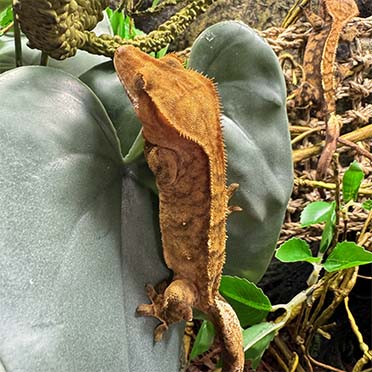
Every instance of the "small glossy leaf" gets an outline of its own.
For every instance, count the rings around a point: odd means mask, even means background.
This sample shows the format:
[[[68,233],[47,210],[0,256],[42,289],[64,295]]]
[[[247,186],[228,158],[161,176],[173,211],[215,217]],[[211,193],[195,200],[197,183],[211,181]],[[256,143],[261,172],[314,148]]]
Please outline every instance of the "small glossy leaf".
[[[271,309],[271,305],[270,301],[260,288],[259,288],[253,283],[245,279],[236,277],[227,276],[223,276],[221,281],[220,292],[225,299],[229,302],[236,312],[242,326],[243,327],[257,323],[263,320]]]
[[[358,162],[354,161],[349,167],[345,173],[343,177],[342,186],[343,199],[344,203],[348,203],[351,199],[352,200],[356,201],[357,199],[359,188],[364,176],[363,170]]]
[[[349,242],[345,241],[345,242],[338,243],[327,259],[324,264],[324,268],[329,272],[345,269],[361,265],[372,263],[372,252],[367,251],[362,247],[353,242]]]
[[[323,253],[327,250],[330,245],[332,241],[335,230],[336,224],[336,219],[335,202],[332,203],[333,207],[333,208],[330,213],[328,220],[327,220],[323,231],[321,240],[320,245],[320,252]]]
[[[372,208],[372,199],[369,199],[362,203],[362,208],[364,208],[366,210],[371,210]]]
[[[123,16],[121,12],[110,10],[112,9],[108,8],[106,10],[112,29],[114,35],[124,36],[119,33],[120,23],[123,22]]]
[[[335,202],[330,203],[322,201],[317,201],[309,204],[305,207],[301,214],[300,222],[302,227],[306,227],[318,223],[326,222],[329,219],[330,215],[335,208]]]
[[[10,5],[2,11],[0,13],[0,35],[1,33],[1,28],[3,28],[5,27],[12,22],[13,18],[12,6]]]
[[[192,360],[199,355],[205,352],[212,346],[214,339],[215,334],[215,330],[213,325],[210,321],[206,320],[204,320],[195,339],[195,341],[192,350],[190,354],[190,360]]]
[[[317,263],[321,261],[321,257],[313,257],[309,246],[306,241],[298,238],[291,238],[280,246],[276,252],[275,257],[279,260],[283,262],[292,262],[305,261],[311,263]]]
[[[275,336],[277,329],[277,327],[271,323],[265,323],[256,324],[243,331],[243,341],[245,353],[245,358],[252,361],[252,368],[256,369],[261,360],[262,356],[272,340]]]

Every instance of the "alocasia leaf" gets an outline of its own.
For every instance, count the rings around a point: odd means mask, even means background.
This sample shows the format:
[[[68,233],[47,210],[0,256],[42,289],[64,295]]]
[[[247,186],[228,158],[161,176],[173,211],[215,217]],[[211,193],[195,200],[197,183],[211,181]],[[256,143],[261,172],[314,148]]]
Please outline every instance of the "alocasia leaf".
[[[155,241],[159,241],[156,218],[157,214],[153,211],[154,197],[150,191],[141,187],[128,176],[122,177],[125,173],[117,137],[111,122],[98,98],[79,80],[66,73],[55,69],[30,66],[12,70],[0,76],[0,274],[0,359],[7,372],[23,371],[32,372],[89,372],[178,371],[182,326],[173,326],[164,341],[153,346],[153,329],[157,321],[134,317],[137,304],[148,302],[143,286],[147,282],[155,283],[168,275]]]
[[[240,187],[230,203],[239,205],[244,211],[229,216],[228,223],[227,257],[224,273],[244,277],[253,282],[258,281],[264,273],[274,251],[289,197],[291,193],[293,180],[291,151],[286,110],[286,89],[281,69],[274,53],[266,42],[262,39],[249,27],[239,22],[227,21],[211,26],[201,34],[192,47],[189,66],[214,79],[221,97],[223,113],[222,118],[228,158],[228,181],[240,183]]]

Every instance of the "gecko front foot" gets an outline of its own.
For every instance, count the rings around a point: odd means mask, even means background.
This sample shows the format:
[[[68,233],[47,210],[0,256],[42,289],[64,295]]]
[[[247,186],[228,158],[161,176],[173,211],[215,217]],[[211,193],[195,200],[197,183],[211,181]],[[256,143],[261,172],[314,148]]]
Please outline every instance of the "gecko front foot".
[[[142,304],[138,306],[136,311],[140,316],[155,317],[161,322],[154,330],[154,337],[155,341],[160,341],[164,333],[168,328],[169,324],[175,323],[181,320],[192,321],[192,305],[195,300],[196,292],[193,286],[185,280],[175,280],[167,287],[161,286],[162,293],[157,292],[152,285],[146,285],[146,293],[152,304]]]
[[[228,201],[230,200],[235,191],[239,188],[239,184],[237,183],[231,183],[227,188],[227,197]],[[227,207],[227,216],[234,212],[242,211],[242,208],[236,205],[232,205]]]
[[[151,304],[142,304],[137,307],[136,311],[138,315],[142,316],[151,317],[155,317],[162,322],[154,329],[154,339],[156,342],[161,341],[163,335],[168,328],[167,322],[164,318],[164,297],[163,293],[165,290],[165,286],[162,282],[160,289],[160,293],[158,293],[152,285],[148,284],[145,287],[147,295],[151,302]]]
[[[161,318],[164,300],[164,295],[161,293],[157,293],[157,292],[153,286],[149,284],[148,283],[145,287],[147,296],[150,300],[152,304],[142,304],[137,307],[136,312],[140,315],[142,316],[155,317],[162,321],[163,321],[162,316]]]

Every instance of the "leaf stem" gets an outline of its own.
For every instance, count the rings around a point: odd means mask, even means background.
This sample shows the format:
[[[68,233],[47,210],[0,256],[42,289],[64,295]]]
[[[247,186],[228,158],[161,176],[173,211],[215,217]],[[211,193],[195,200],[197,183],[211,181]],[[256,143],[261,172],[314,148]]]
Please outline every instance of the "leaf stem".
[[[40,61],[40,65],[43,66],[47,66],[48,62],[48,57],[49,57],[47,53],[43,51],[42,50]]]
[[[20,28],[19,24],[17,20],[16,13],[14,6],[14,0],[13,2],[13,12],[14,32],[15,54],[15,59],[16,67],[18,67],[22,66],[22,54],[21,35]]]

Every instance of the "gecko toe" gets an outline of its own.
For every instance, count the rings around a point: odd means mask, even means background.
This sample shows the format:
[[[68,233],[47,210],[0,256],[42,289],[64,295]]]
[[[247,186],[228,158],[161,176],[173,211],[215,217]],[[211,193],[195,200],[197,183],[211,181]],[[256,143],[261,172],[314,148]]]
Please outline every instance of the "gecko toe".
[[[142,304],[138,306],[136,310],[136,313],[141,316],[155,316],[155,310],[153,305],[146,304]]]
[[[160,324],[154,329],[154,338],[155,342],[158,342],[162,340],[164,334],[167,330],[168,329],[168,325],[164,322]]]

